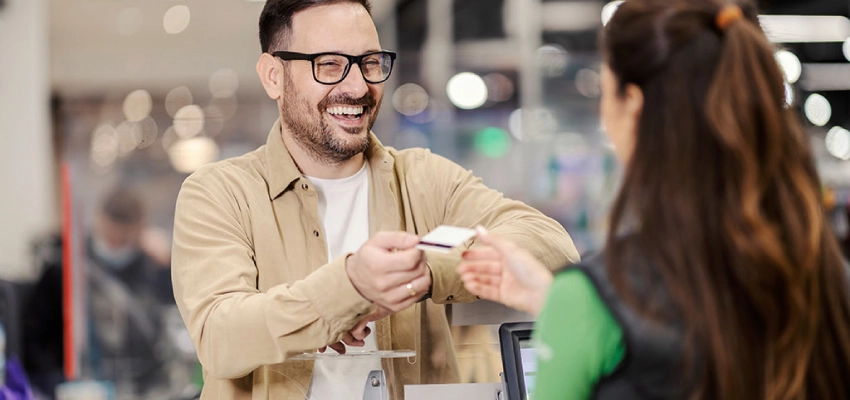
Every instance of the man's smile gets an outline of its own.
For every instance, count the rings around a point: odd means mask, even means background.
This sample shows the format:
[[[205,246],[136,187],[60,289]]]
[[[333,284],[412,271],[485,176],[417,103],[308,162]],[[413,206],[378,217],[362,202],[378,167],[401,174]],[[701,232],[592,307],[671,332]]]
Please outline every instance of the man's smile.
[[[364,119],[363,117],[368,110],[368,107],[364,106],[356,106],[342,105],[340,106],[333,106],[325,108],[327,113],[343,126],[353,127],[362,125]]]

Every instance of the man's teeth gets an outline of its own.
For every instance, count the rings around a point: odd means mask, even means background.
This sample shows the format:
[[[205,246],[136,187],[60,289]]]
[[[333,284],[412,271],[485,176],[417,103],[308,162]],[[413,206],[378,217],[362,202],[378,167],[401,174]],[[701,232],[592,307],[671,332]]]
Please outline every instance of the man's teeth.
[[[350,106],[340,106],[336,107],[331,107],[327,109],[327,113],[334,115],[359,115],[363,113],[363,106],[352,107]]]

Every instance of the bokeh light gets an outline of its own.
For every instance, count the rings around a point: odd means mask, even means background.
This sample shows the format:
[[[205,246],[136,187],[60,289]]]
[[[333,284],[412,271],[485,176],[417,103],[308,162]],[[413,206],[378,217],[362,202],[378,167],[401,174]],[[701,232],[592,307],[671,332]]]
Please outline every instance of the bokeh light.
[[[124,121],[117,126],[115,131],[118,142],[118,147],[119,155],[126,157],[137,148],[142,139],[142,133],[141,128],[137,122],[129,121]]]
[[[568,53],[562,46],[555,44],[545,44],[536,50],[537,60],[542,76],[548,78],[560,77],[566,70],[568,63]]]
[[[482,78],[488,90],[488,95],[487,99],[494,102],[501,102],[509,99],[515,94],[515,86],[512,80],[503,74],[494,72],[486,75]]]
[[[393,94],[392,99],[392,103],[395,110],[401,114],[408,116],[413,116],[422,113],[429,105],[430,97],[425,89],[414,83],[408,83],[398,87]]]
[[[238,75],[234,70],[226,68],[218,70],[211,75],[209,82],[209,89],[214,98],[225,98],[234,96],[239,86],[239,79]]]
[[[789,51],[785,50],[780,50],[775,53],[776,59],[784,73],[786,81],[793,84],[799,80],[802,72],[802,64],[797,56]]]
[[[842,48],[844,56],[849,63],[850,61],[850,37],[848,37],[843,44]]]
[[[139,142],[137,147],[140,149],[146,148],[152,145],[155,141],[158,135],[158,127],[156,121],[152,117],[148,116],[142,120],[137,123],[140,129],[141,134],[141,138]]]
[[[161,144],[163,149],[168,152],[173,144],[177,142],[181,138],[177,134],[173,126],[170,126],[163,132]]]
[[[176,5],[167,10],[163,18],[163,26],[165,31],[170,34],[177,34],[183,32],[188,26],[191,20],[191,14],[189,8],[184,5]]]
[[[205,137],[192,137],[194,138],[181,139],[172,144],[168,151],[169,160],[173,168],[177,171],[183,173],[192,173],[203,165],[216,160],[219,154],[219,147],[211,138]]]
[[[207,106],[203,109],[205,116],[205,120],[203,129],[206,135],[210,137],[214,137],[220,134],[224,127],[224,123],[234,117],[238,108],[238,102],[236,97],[217,97],[212,98]]]
[[[480,107],[486,102],[488,93],[486,85],[480,76],[471,72],[462,72],[452,77],[447,84],[447,94],[450,100],[456,107],[464,109],[474,109]]]
[[[173,89],[166,95],[165,102],[165,106],[166,110],[171,117],[175,117],[177,112],[184,107],[185,107],[194,103],[192,92],[185,86],[180,86]]]
[[[135,90],[126,96],[123,103],[122,109],[124,116],[128,121],[137,122],[149,116],[153,105],[151,94],[145,90]]]
[[[208,107],[216,109],[214,110],[215,117],[220,118],[224,121],[230,120],[236,115],[238,108],[238,101],[236,97],[230,96],[232,97],[217,97],[210,100]]]
[[[474,138],[474,147],[477,152],[489,158],[500,158],[507,154],[510,148],[511,141],[510,136],[505,130],[497,127],[487,127],[475,133]]]
[[[553,133],[557,127],[557,120],[550,110],[543,108],[533,110],[525,109],[517,109],[511,112],[509,116],[509,129],[511,134],[518,140],[522,141],[536,137],[544,137]],[[536,125],[533,133],[526,133],[526,124],[532,124]]]
[[[417,124],[425,124],[433,122],[441,112],[435,104],[435,102],[432,98],[424,111],[418,114],[411,116],[406,116],[406,119]]]
[[[223,129],[224,123],[223,113],[220,108],[211,104],[204,108],[205,117],[204,132],[208,137],[214,137],[221,133]]]
[[[205,115],[203,110],[197,105],[190,105],[182,108],[177,112],[174,118],[174,129],[177,135],[181,138],[189,138],[200,134],[203,130],[205,122]]]
[[[817,126],[823,126],[828,123],[832,115],[832,110],[831,105],[827,99],[819,94],[816,93],[809,95],[804,104],[804,113],[807,119],[813,124]]]
[[[850,131],[841,127],[833,127],[828,132],[825,139],[826,149],[833,156],[843,160],[850,160]]]
[[[584,96],[590,98],[596,98],[601,96],[601,82],[600,74],[595,70],[587,68],[583,68],[576,72],[575,84],[578,91]]]
[[[107,167],[113,164],[117,158],[118,154],[118,142],[115,128],[109,124],[103,124],[98,126],[92,134],[90,155],[93,163],[99,167]]]

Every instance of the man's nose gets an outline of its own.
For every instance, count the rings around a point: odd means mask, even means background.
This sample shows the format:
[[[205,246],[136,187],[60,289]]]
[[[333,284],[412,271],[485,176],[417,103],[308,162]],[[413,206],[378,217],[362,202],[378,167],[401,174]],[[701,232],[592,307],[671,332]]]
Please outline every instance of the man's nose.
[[[359,64],[351,64],[348,75],[338,85],[339,90],[343,93],[350,95],[353,98],[361,98],[369,91],[368,83],[366,82],[361,70]]]

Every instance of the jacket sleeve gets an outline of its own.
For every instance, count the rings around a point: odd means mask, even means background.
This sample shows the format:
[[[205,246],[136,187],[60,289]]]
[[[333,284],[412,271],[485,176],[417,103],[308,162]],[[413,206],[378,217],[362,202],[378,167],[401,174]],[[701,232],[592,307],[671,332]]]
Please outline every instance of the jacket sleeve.
[[[336,342],[363,316],[371,312],[375,307],[356,292],[345,271],[343,257],[336,258],[302,280],[274,287],[262,294],[257,287],[258,277],[250,231],[250,222],[240,210],[247,206],[240,196],[227,188],[226,180],[217,177],[207,169],[202,169],[185,180],[176,203],[172,263],[172,277],[176,303],[193,341],[200,361],[207,372],[217,379],[235,379],[246,375],[262,365],[280,363],[294,355]]]
[[[416,184],[425,189],[423,196],[432,196],[440,201],[428,200],[421,202],[431,208],[427,213],[436,216],[435,225],[444,224],[471,228],[481,224],[487,229],[511,240],[530,252],[551,270],[580,261],[579,254],[570,236],[558,222],[520,201],[505,198],[501,193],[484,185],[482,180],[467,170],[445,158],[426,151],[422,155],[422,171],[429,171],[424,174],[418,174]],[[464,249],[476,246],[473,240],[466,247],[453,249],[450,253],[425,253],[432,272],[432,300],[438,303],[467,302],[475,300],[475,296],[465,290],[456,269],[461,260],[461,255]]]

